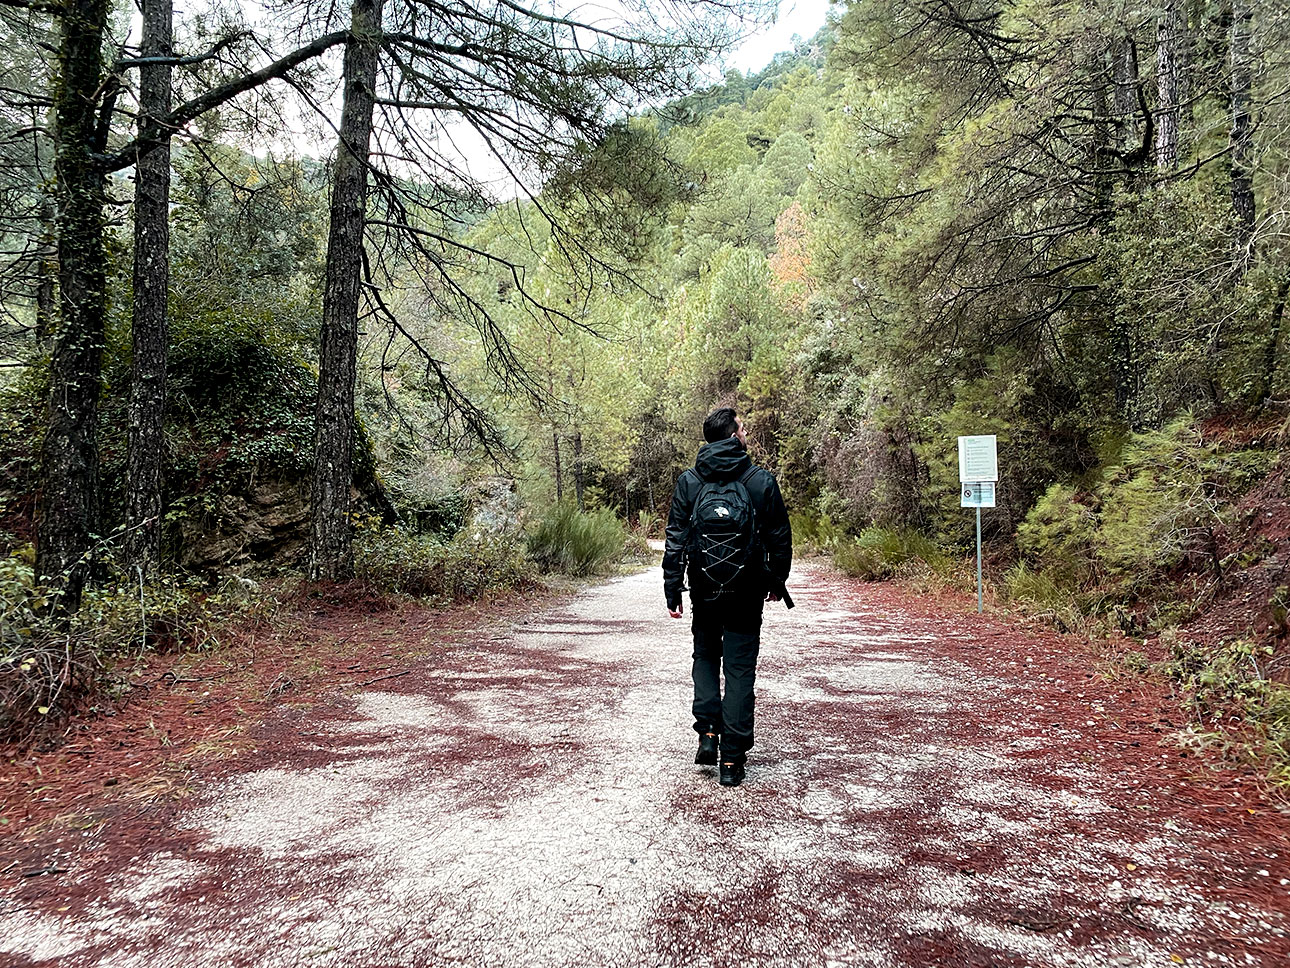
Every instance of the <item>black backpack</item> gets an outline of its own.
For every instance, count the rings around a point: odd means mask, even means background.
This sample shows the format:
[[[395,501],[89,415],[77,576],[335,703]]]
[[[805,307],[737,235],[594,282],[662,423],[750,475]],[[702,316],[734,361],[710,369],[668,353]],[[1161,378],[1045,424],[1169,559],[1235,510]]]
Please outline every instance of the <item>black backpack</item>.
[[[756,560],[757,535],[754,504],[744,483],[757,468],[751,467],[739,479],[723,482],[705,482],[696,496],[690,519],[688,549],[693,579],[695,567],[705,577],[699,587],[705,587],[710,599],[732,590],[748,565]]]

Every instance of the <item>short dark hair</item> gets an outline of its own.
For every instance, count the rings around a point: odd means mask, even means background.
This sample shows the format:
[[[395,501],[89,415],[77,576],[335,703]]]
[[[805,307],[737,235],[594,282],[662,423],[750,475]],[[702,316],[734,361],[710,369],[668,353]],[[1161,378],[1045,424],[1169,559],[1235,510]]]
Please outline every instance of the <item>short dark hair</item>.
[[[723,407],[712,411],[705,420],[703,426],[703,432],[705,440],[710,443],[729,438],[737,432],[738,426],[736,419],[736,412],[733,408]]]

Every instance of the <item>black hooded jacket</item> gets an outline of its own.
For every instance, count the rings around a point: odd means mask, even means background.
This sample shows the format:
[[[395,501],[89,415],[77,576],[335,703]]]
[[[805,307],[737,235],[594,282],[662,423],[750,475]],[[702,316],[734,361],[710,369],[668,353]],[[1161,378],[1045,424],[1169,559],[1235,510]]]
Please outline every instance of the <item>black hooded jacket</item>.
[[[744,447],[736,437],[706,444],[699,450],[695,466],[681,473],[675,488],[668,520],[663,564],[665,597],[669,608],[674,610],[681,601],[684,584],[685,557],[691,513],[703,483],[740,479],[753,465]],[[774,474],[757,466],[743,482],[753,503],[759,544],[763,552],[762,575],[753,577],[762,596],[768,590],[781,588],[790,571],[792,551],[791,529],[786,508]]]

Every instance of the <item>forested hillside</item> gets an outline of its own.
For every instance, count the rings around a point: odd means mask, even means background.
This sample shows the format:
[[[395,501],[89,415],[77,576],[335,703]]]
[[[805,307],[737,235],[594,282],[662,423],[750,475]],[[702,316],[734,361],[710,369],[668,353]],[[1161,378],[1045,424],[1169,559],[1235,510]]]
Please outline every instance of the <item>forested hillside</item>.
[[[835,5],[829,25],[758,72],[697,89],[692,71],[732,25],[695,16],[678,46],[642,34],[574,55],[559,28],[499,6],[485,32],[466,6],[446,5],[454,40],[421,35],[423,4],[360,0],[343,24],[322,13],[266,56],[233,24],[180,24],[186,56],[168,59],[170,27],[91,70],[71,24],[41,11],[4,8],[10,39],[47,38],[47,47],[7,44],[4,127],[5,259],[0,520],[6,730],[72,707],[83,682],[63,644],[78,642],[80,669],[129,647],[223,620],[252,578],[360,579],[390,591],[459,599],[530,579],[537,568],[592,573],[662,526],[676,474],[693,460],[703,415],[722,404],[744,415],[754,456],[779,476],[802,551],[828,552],[850,574],[965,587],[974,518],[958,507],[957,435],[999,435],[1000,506],[984,516],[992,598],[1076,632],[1123,634],[1114,663],[1176,678],[1207,730],[1220,715],[1248,729],[1248,749],[1283,765],[1290,757],[1288,407],[1284,320],[1290,284],[1287,244],[1287,11],[1281,3],[1052,4],[991,0],[954,5],[868,0]],[[491,192],[446,145],[445,117],[460,116],[533,192]],[[336,150],[326,159],[285,151],[272,129],[314,109]],[[93,5],[102,38],[124,34],[103,5]],[[96,99],[87,119],[66,92],[78,83]],[[322,53],[346,48],[343,68]]]

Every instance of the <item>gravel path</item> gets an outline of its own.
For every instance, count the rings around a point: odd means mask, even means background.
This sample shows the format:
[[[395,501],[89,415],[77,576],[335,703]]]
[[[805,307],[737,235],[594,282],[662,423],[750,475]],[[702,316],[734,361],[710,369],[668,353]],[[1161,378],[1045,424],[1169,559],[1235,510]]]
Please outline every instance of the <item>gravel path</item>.
[[[1057,966],[1290,965],[1287,841],[1253,845],[1171,814],[1169,805],[1193,779],[1132,766],[1116,750],[1142,747],[1116,724],[1116,712],[1053,676],[1042,696],[1026,676],[1026,648],[975,616],[900,609],[891,599],[808,567],[794,585],[798,609],[768,608],[758,686],[758,736],[744,787],[719,788],[714,769],[694,766],[689,710],[689,622],[666,619],[658,570],[606,583],[511,628],[491,629],[425,668],[340,702],[276,716],[249,768],[208,783],[190,805],[148,828],[105,832],[118,842],[69,874],[69,902],[0,897],[0,964],[80,966],[579,966]],[[1079,715],[1053,715],[1051,693],[1067,696]]]

